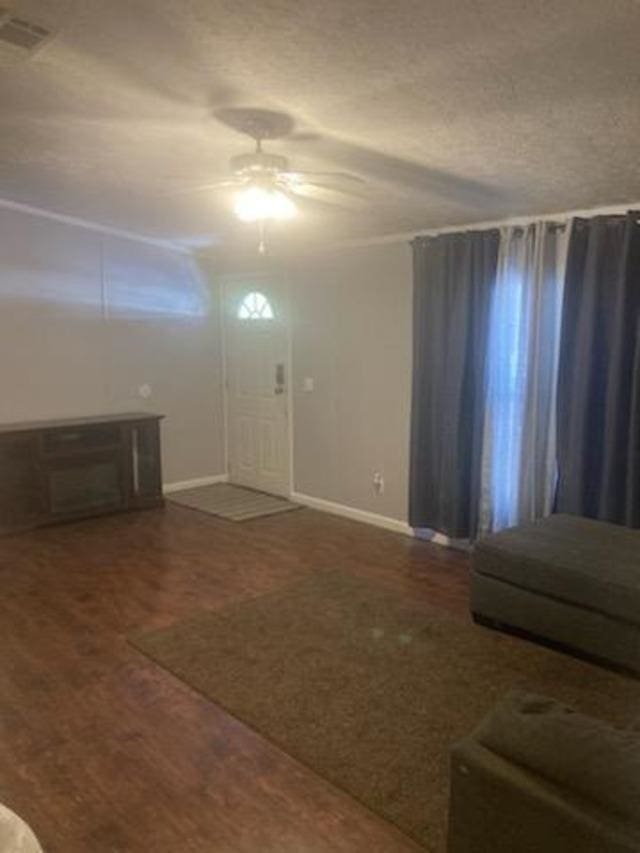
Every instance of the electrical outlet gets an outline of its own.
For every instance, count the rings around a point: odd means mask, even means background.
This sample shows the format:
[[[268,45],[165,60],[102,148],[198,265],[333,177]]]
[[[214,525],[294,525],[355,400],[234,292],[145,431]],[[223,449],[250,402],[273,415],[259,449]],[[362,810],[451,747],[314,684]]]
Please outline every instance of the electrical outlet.
[[[382,473],[376,471],[373,475],[373,484],[375,492],[379,495],[384,493],[384,477]]]

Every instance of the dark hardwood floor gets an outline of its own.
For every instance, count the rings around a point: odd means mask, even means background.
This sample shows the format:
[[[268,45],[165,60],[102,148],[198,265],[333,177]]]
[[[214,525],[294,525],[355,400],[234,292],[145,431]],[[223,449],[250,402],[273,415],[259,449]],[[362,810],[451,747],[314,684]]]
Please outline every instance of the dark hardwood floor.
[[[385,580],[401,593],[467,618],[467,556],[443,548],[306,509],[239,525],[170,504],[166,509],[88,521],[0,539],[0,800],[23,816],[33,827],[47,853],[296,853],[406,853],[420,849],[395,829],[144,657],[126,642],[130,633],[172,623],[202,608],[213,609],[270,591],[313,572],[340,568]]]

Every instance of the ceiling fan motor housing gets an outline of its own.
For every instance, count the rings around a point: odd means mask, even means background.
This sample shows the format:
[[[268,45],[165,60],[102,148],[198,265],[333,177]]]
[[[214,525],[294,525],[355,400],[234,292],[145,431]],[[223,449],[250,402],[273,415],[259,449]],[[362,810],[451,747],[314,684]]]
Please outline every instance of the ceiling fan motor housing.
[[[230,161],[230,166],[233,173],[240,177],[256,176],[263,174],[272,176],[288,170],[288,161],[285,157],[260,151],[257,152],[235,156]]]

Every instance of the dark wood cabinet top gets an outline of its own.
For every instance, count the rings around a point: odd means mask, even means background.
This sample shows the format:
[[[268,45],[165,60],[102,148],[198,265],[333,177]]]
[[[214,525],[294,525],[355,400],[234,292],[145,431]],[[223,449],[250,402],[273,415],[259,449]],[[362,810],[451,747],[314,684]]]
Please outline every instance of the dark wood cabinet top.
[[[107,424],[123,424],[137,422],[158,420],[163,419],[163,415],[146,412],[129,412],[123,413],[83,417],[0,424],[0,434],[49,429],[62,429]]]

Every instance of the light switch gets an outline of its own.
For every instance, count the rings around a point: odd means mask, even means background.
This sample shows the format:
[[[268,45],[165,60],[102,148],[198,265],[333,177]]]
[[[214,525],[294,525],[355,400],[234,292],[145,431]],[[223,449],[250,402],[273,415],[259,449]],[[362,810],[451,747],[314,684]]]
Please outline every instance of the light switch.
[[[313,392],[315,385],[313,377],[305,377],[303,381],[303,392]]]
[[[138,387],[138,395],[143,399],[147,399],[151,396],[152,392],[152,388],[149,384],[145,383]]]

